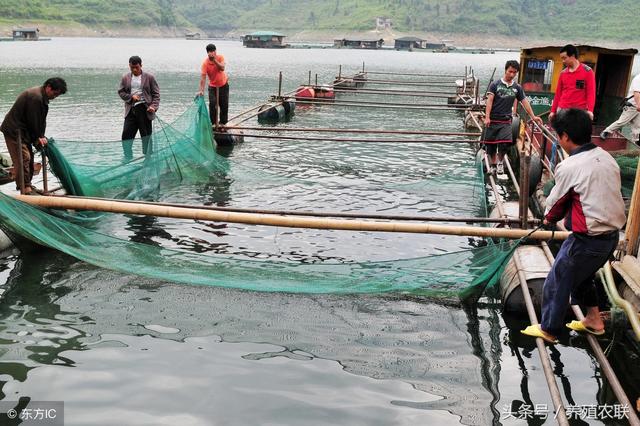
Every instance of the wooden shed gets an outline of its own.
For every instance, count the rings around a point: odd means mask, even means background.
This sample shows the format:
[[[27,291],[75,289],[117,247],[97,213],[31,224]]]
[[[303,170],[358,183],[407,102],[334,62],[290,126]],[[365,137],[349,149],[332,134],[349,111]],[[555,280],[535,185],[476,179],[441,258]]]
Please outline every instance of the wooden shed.
[[[381,48],[385,41],[382,38],[378,39],[350,39],[345,38],[341,39],[334,39],[334,47],[339,48],[345,48],[368,49],[377,49]]]
[[[283,42],[283,41],[286,36],[278,33],[265,31],[259,31],[243,36],[243,46],[251,48],[284,48],[289,46]]]
[[[424,49],[425,47],[426,40],[416,37],[410,36],[395,39],[394,48],[397,50],[407,50],[420,49]]]
[[[31,40],[35,41],[39,39],[39,28],[17,28],[12,31],[13,40]]]

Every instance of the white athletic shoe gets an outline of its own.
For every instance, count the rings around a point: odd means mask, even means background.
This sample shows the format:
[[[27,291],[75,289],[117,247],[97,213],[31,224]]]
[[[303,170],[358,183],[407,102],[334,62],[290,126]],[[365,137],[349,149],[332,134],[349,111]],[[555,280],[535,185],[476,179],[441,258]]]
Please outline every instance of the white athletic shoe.
[[[502,162],[498,162],[496,165],[496,173],[500,175],[504,174],[505,173],[504,168],[504,163]]]

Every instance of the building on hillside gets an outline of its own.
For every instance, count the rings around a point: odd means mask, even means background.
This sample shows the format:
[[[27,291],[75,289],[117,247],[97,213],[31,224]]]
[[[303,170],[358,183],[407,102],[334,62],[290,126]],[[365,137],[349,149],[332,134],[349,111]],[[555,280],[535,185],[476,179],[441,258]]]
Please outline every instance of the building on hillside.
[[[382,38],[378,39],[348,39],[344,38],[342,39],[334,39],[334,47],[339,48],[369,49],[377,49],[381,48],[385,41]]]
[[[30,40],[37,41],[39,38],[39,28],[17,28],[12,31],[13,40],[27,40],[32,41]]]
[[[407,50],[420,49],[424,49],[425,47],[426,40],[416,37],[410,36],[406,36],[408,37],[403,37],[395,39],[394,48],[397,50]]]
[[[375,21],[376,29],[376,30],[380,31],[388,29],[392,29],[392,19],[385,17],[376,17]]]
[[[243,36],[243,46],[251,48],[284,48],[289,46],[288,44],[284,44],[283,40],[286,36],[278,33],[266,31],[259,31]]]

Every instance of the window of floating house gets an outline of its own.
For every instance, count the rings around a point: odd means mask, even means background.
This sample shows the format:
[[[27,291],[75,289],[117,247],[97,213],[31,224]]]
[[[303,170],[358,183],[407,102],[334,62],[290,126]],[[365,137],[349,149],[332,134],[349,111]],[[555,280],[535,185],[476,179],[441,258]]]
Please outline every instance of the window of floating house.
[[[523,71],[522,85],[525,92],[530,91],[550,91],[553,75],[554,61],[549,59],[543,59],[529,58],[525,60]]]

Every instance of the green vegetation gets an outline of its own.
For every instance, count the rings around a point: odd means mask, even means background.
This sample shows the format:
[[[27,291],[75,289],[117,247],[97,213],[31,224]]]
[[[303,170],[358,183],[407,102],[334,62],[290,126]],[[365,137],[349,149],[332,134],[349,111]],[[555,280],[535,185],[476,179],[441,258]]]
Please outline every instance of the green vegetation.
[[[304,29],[349,31],[374,29],[374,19],[379,16],[392,18],[394,30],[406,32],[419,31],[497,35],[510,35],[573,40],[600,40],[629,41],[640,40],[640,28],[635,21],[640,9],[638,0],[368,0],[139,0],[132,2],[121,0],[3,0],[0,4],[0,16],[18,23],[22,20],[35,21],[39,20],[81,23],[93,27],[139,26],[196,27],[211,33],[220,33],[239,28],[295,31]]]

